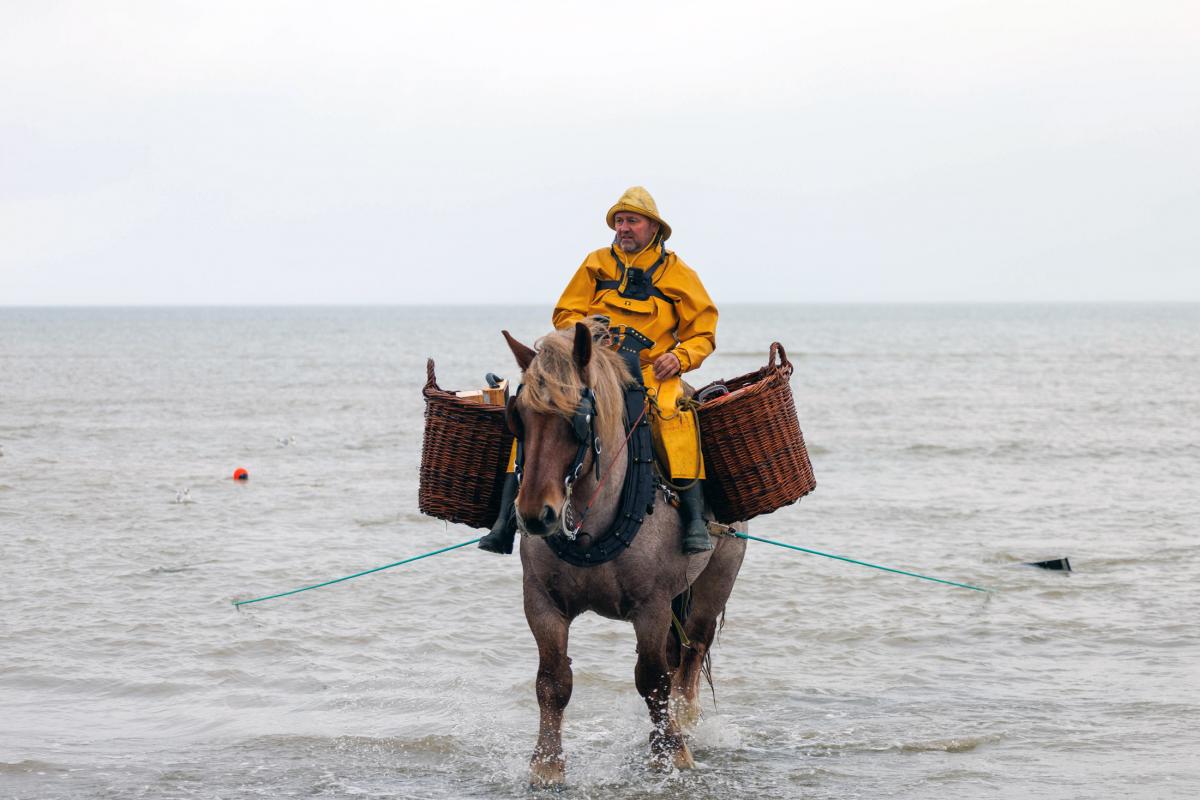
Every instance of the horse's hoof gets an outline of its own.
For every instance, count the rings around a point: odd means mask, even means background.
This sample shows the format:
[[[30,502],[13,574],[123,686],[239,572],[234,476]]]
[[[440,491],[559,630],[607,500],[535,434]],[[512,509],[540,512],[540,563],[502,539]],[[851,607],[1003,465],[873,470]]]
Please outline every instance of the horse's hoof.
[[[669,735],[659,734],[651,734],[651,753],[650,766],[653,771],[664,771],[690,769],[695,768],[695,763],[690,752],[682,736],[678,734]]]
[[[650,769],[656,772],[669,772],[673,770],[688,770],[695,769],[695,762],[688,748],[685,746],[671,751],[652,753],[650,761]]]
[[[562,758],[548,758],[546,759],[536,759],[531,763],[530,772],[530,787],[534,789],[553,789],[561,787],[565,784],[565,766]]]
[[[695,769],[696,765],[689,748],[685,745],[674,753],[674,767],[678,770],[686,770]]]

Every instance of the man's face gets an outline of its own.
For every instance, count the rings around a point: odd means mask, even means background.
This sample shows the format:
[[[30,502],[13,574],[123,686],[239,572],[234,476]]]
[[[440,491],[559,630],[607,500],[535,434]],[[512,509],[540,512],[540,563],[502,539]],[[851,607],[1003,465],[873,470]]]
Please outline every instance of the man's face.
[[[636,253],[644,249],[650,242],[659,229],[659,224],[642,215],[631,212],[619,212],[614,217],[617,246],[627,253]]]

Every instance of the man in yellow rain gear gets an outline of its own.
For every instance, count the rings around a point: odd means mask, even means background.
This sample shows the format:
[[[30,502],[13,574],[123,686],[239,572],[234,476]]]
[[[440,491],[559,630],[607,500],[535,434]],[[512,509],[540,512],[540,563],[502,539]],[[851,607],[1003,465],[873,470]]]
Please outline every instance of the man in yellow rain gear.
[[[642,375],[651,403],[651,430],[660,466],[673,482],[684,487],[679,493],[684,521],[683,550],[688,554],[713,548],[704,519],[701,480],[705,477],[694,410],[683,406],[681,373],[697,368],[715,348],[718,312],[696,273],[675,254],[664,247],[673,230],[661,216],[651,195],[642,187],[630,187],[609,210],[605,221],[616,232],[612,245],[589,254],[566,287],[553,313],[553,325],[561,329],[594,314],[609,318],[611,326],[629,326],[653,341],[653,346],[640,352]],[[505,484],[500,515],[490,533],[481,538],[480,549],[510,554],[515,530],[512,508],[517,490],[515,477],[510,474]]]

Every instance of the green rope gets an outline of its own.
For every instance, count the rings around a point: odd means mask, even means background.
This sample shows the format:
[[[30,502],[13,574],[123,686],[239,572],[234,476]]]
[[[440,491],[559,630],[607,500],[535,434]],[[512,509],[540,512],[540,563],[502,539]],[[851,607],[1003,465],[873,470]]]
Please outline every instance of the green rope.
[[[732,535],[745,540],[752,540],[766,543],[815,555],[873,568],[885,571],[981,592],[990,592],[991,590],[905,571],[828,553],[758,537],[734,531]]]
[[[673,609],[672,611],[672,624],[679,638],[681,646],[685,648],[691,648],[691,642],[689,638],[686,634],[683,626]]]
[[[253,599],[233,602],[236,607],[283,597],[339,583],[471,545],[480,541],[481,537],[381,566],[316,584]],[[990,590],[966,584],[950,581],[862,561],[734,531],[732,535],[742,539],[762,542],[785,548],[885,571],[981,592],[990,592]],[[674,624],[678,625],[677,621],[673,620]]]
[[[316,584],[254,599],[232,602],[235,607],[282,597],[334,584],[412,562],[480,542],[481,537],[475,539],[385,565],[366,570],[353,574]]]

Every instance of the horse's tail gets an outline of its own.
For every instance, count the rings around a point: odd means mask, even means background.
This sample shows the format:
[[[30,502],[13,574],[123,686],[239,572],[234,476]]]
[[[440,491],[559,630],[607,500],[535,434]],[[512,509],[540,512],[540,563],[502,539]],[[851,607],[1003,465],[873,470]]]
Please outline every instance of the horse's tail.
[[[692,588],[690,584],[684,591],[672,600],[672,622],[670,634],[674,644],[669,649],[668,659],[674,669],[682,663],[684,651],[693,645],[684,632],[684,624],[690,615],[692,604]],[[716,708],[717,702],[712,674],[712,648],[708,647],[705,651],[701,664],[701,673],[709,687]],[[714,643],[724,625],[726,612],[724,608],[718,621]]]
[[[714,705],[714,710],[717,706],[717,700],[715,692],[715,687],[712,676],[712,649],[711,645],[706,651],[701,666],[701,672],[709,686]],[[726,611],[724,608],[719,619],[713,641],[714,645],[718,643],[720,634],[725,622]]]

